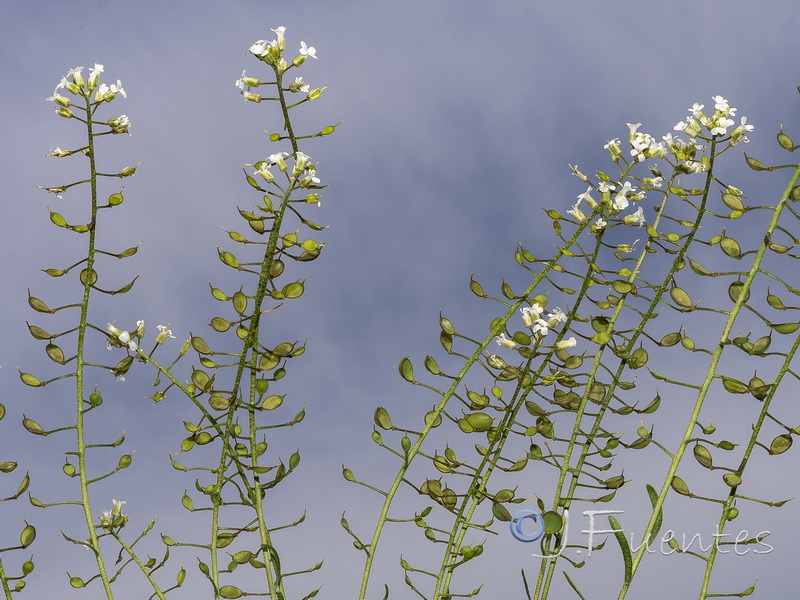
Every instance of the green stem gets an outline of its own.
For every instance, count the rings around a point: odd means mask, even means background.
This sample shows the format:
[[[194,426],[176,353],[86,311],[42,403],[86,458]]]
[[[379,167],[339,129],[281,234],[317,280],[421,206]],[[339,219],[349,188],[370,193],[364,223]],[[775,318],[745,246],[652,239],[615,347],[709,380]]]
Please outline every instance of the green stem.
[[[518,301],[511,306],[505,315],[498,320],[496,330],[482,342],[467,360],[433,412],[433,417],[428,422],[409,451],[407,458],[398,472],[386,496],[370,543],[367,549],[367,555],[358,600],[364,600],[378,543],[388,516],[389,510],[396,494],[414,457],[418,454],[423,443],[438,418],[474,363],[481,357],[484,350],[502,330],[507,322],[519,309],[527,298],[546,277],[552,268],[570,247],[575,244],[579,236],[589,224],[585,223],[580,226],[569,240],[544,267]]]
[[[800,174],[800,166],[795,171],[774,212],[766,232],[765,239],[759,247],[747,277],[744,282],[739,295],[731,311],[721,334],[719,342],[714,350],[707,374],[703,382],[681,442],[672,460],[643,537],[643,542],[649,538],[650,533],[653,529],[681,460],[690,441],[704,402],[716,373],[716,369],[721,358],[724,348],[739,312],[744,304],[753,281],[759,270],[759,266],[768,247],[768,241],[777,225],[780,214]],[[633,558],[632,569],[633,577],[646,551],[646,544],[643,543]],[[623,600],[629,588],[630,582],[623,584],[617,600]]]
[[[107,599],[112,600],[113,595],[95,530],[89,495],[86,461],[85,427],[84,422],[84,372],[85,368],[84,347],[88,318],[89,301],[93,280],[97,215],[97,177],[93,129],[91,119],[87,119],[86,123],[88,139],[88,157],[90,162],[91,214],[84,287],[77,343],[76,364],[76,425],[78,470],[81,492],[81,502],[91,545],[94,550],[100,577]],[[90,95],[86,93],[85,98],[87,115],[91,110]]]
[[[2,584],[2,589],[4,593],[5,600],[12,600],[12,592],[8,584],[3,565],[2,560],[0,560],[0,584]]]
[[[438,578],[434,599],[448,595],[455,564],[460,557],[457,552],[463,542],[473,516],[483,498],[483,494],[499,459],[517,415],[524,404],[534,384],[524,387],[520,383],[516,389],[502,422],[498,427],[498,433],[492,440],[486,453],[476,471],[470,490],[466,495],[458,512]],[[592,256],[574,305],[570,311],[573,315],[577,313],[589,289],[593,272],[591,266],[595,262],[601,247],[602,236],[598,236]],[[531,381],[536,383],[549,364],[556,350],[551,350],[543,359],[536,371],[532,373]],[[564,324],[555,344],[559,341],[569,329],[571,318]],[[528,372],[533,358],[529,359],[523,372]],[[440,588],[439,581],[444,581]]]
[[[165,595],[161,590],[149,571],[134,552],[132,548],[127,545],[120,537],[117,532],[112,531],[111,534],[114,538],[127,553],[131,558],[139,567],[152,586],[156,596],[162,600],[165,600]]]
[[[741,475],[744,471],[757,442],[757,439],[767,415],[772,400],[795,355],[800,347],[800,335],[795,341],[767,395],[763,402],[758,419],[753,427],[749,442],[736,473]],[[700,593],[698,600],[703,600],[707,599],[711,575],[719,549],[716,538],[706,562],[706,567]],[[800,174],[800,166],[795,172],[780,201],[774,212],[767,236],[767,240],[776,227],[783,208]],[[732,507],[739,486],[734,486],[730,491],[721,511],[721,515],[717,527],[717,533],[722,533],[727,521],[728,510]],[[759,262],[767,246],[766,239],[759,252],[757,260]],[[755,264],[750,273],[754,276],[759,270]],[[744,289],[740,297],[747,297]]]

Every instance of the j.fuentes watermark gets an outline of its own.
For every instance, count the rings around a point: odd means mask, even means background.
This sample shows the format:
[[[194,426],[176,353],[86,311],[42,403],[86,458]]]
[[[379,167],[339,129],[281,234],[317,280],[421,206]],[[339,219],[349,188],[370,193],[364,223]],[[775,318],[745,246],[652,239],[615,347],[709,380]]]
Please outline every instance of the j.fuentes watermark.
[[[713,540],[708,546],[704,546],[701,534],[696,532],[688,541],[685,533],[681,534],[680,543],[673,530],[667,530],[661,537],[634,545],[634,533],[629,533],[631,550],[637,552],[644,544],[648,553],[656,553],[651,544],[658,543],[658,548],[662,554],[669,555],[678,552],[689,552],[695,543],[700,551],[707,552],[713,547],[721,554],[727,554],[731,552],[722,548],[726,546],[733,546],[733,551],[739,556],[748,554],[751,548],[740,550],[740,546],[756,544],[765,548],[752,550],[757,554],[765,554],[772,551],[773,547],[763,541],[771,532],[763,530],[751,538],[747,530],[742,530],[735,536],[730,533],[722,533],[718,531],[712,534]],[[514,514],[509,524],[512,536],[519,541],[528,543],[536,541],[546,534],[546,522],[542,514],[532,510],[522,510]],[[588,556],[592,556],[595,535],[625,533],[619,529],[598,529],[595,519],[596,516],[623,514],[625,511],[602,510],[598,511],[583,511],[583,515],[588,517],[588,529],[581,530],[582,534],[588,535]],[[555,558],[561,555],[567,546],[569,530],[569,510],[563,510],[563,526],[559,528],[563,537],[558,552],[544,556],[533,553],[534,558]],[[575,553],[582,554],[579,548]],[[531,525],[525,522],[531,520]]]

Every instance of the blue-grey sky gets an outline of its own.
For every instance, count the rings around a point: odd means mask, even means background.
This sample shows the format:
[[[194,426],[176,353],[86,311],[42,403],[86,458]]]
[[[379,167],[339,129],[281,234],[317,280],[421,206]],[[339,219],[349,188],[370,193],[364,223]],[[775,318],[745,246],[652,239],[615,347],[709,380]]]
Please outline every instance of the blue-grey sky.
[[[71,418],[73,391],[67,384],[33,391],[19,383],[16,366],[47,379],[58,374],[24,324],[56,327],[26,305],[26,289],[54,305],[77,299],[76,284],[49,278],[38,269],[68,266],[82,255],[82,239],[49,225],[47,209],[78,215],[79,190],[58,199],[36,187],[62,184],[77,176],[79,162],[44,157],[51,149],[79,143],[80,127],[54,115],[46,99],[69,68],[103,63],[107,81],[121,80],[128,95],[105,110],[129,115],[132,135],[104,138],[98,154],[109,171],[142,162],[135,177],[125,180],[125,203],[102,222],[101,241],[117,252],[143,241],[136,257],[101,269],[106,287],[119,287],[140,273],[136,288],[126,296],[96,300],[94,324],[169,323],[177,338],[164,353],[175,352],[191,331],[206,336],[204,324],[224,310],[208,294],[208,282],[232,291],[242,281],[219,263],[214,246],[235,247],[220,228],[243,230],[236,206],[250,211],[259,201],[243,180],[241,168],[278,150],[263,134],[281,126],[274,104],[243,104],[233,81],[241,74],[268,76],[246,49],[284,24],[288,48],[305,41],[318,52],[299,72],[314,87],[329,85],[321,99],[296,111],[296,126],[309,133],[343,120],[333,136],[308,141],[300,148],[319,162],[317,174],[326,185],[321,208],[309,207],[308,219],[331,226],[318,236],[327,244],[320,260],[302,267],[307,293],[267,321],[271,340],[308,340],[306,355],[289,365],[287,402],[307,408],[306,422],[279,435],[274,444],[287,457],[299,444],[303,458],[299,472],[277,489],[268,509],[291,520],[306,505],[309,519],[286,544],[284,562],[299,570],[326,557],[326,567],[296,589],[296,593],[324,583],[322,598],[354,598],[362,561],[337,523],[344,510],[366,536],[377,512],[379,499],[340,479],[343,462],[361,478],[382,486],[393,475],[397,464],[370,442],[374,407],[387,406],[394,417],[418,422],[435,398],[400,381],[396,364],[404,356],[440,355],[437,319],[440,310],[472,337],[482,337],[497,309],[468,293],[470,274],[495,291],[502,277],[522,286],[512,253],[520,241],[538,256],[549,256],[556,240],[541,207],[566,211],[586,187],[569,173],[570,162],[588,173],[611,168],[602,144],[627,134],[626,122],[639,122],[658,139],[684,117],[689,106],[721,93],[756,127],[747,150],[767,162],[778,155],[773,139],[781,122],[788,131],[797,126],[798,10],[792,0],[723,2],[537,1],[474,2],[453,0],[256,2],[252,1],[0,2],[0,52],[4,85],[0,101],[2,190],[0,251],[4,280],[0,321],[0,373],[8,415],[0,424],[0,460],[17,460],[32,473],[32,493],[46,502],[76,494],[59,471],[67,437],[33,438],[19,426],[21,410],[50,429]],[[97,489],[97,511],[114,496],[124,498],[137,527],[158,513],[157,531],[180,531],[186,520],[178,498],[194,479],[168,470],[167,453],[178,450],[183,420],[196,415],[176,393],[157,406],[148,399],[153,372],[141,366],[122,384],[103,372],[94,374],[106,400],[103,432],[128,432],[127,449],[136,449],[134,468]],[[23,503],[0,505],[1,545],[25,517],[40,526],[36,570],[27,597],[91,597],[68,588],[63,572],[89,568],[52,526],[75,518],[67,509],[34,512]],[[732,558],[724,568],[734,592],[758,577],[760,598],[776,597],[790,588],[797,509],[790,504],[769,522],[783,534],[769,557]],[[519,570],[532,565],[528,547],[507,539],[471,575],[486,573],[486,597],[522,597]],[[412,597],[399,576],[398,557],[428,553],[421,531],[410,525],[387,537],[374,582],[390,581],[397,598]],[[607,599],[619,583],[619,560],[609,543],[608,574],[598,567],[583,577],[592,598]],[[799,494],[784,475],[798,464],[788,453],[765,480],[782,479],[779,499]],[[773,194],[784,182],[740,173],[748,195]],[[191,574],[186,593],[203,589],[190,552],[182,556]],[[647,596],[658,599],[677,596],[664,582]],[[519,494],[552,494],[524,479]],[[16,484],[16,474],[0,478],[0,496]],[[134,590],[119,598],[143,598]],[[770,528],[750,520],[754,531]]]

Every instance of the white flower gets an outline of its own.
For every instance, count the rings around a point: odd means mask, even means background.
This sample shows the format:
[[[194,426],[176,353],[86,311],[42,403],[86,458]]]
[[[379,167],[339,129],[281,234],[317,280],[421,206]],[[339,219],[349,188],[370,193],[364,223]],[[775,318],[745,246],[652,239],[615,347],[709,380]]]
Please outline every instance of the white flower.
[[[548,313],[548,322],[550,327],[554,327],[560,323],[565,322],[567,318],[566,314],[559,308],[557,306],[552,313]]]
[[[126,93],[122,86],[121,82],[118,79],[116,84],[107,85],[104,83],[99,85],[96,90],[94,100],[96,102],[108,101],[109,103],[117,94],[127,97]]]
[[[703,115],[702,110],[704,107],[704,105],[698,103],[694,103],[692,107],[689,110],[694,118],[698,119]]]
[[[636,224],[640,227],[646,223],[643,213],[643,210],[641,206],[639,206],[634,214],[628,215],[623,218],[623,222],[627,225],[632,225]]]
[[[141,338],[144,335],[145,331],[145,324],[144,320],[138,320],[137,323],[136,335]]]
[[[741,123],[740,127],[742,128],[744,132],[750,132],[754,130],[754,126],[752,125],[747,125],[747,118],[748,117],[745,116],[741,117]]]
[[[71,102],[69,99],[59,93],[59,90],[64,89],[67,84],[66,78],[62,77],[60,83],[54,88],[53,95],[47,98],[46,101],[53,101],[57,103],[62,106],[69,106]]]
[[[727,128],[733,125],[734,121],[725,117],[721,117],[716,120],[716,125],[709,130],[712,135],[725,135],[727,132]],[[713,121],[711,124],[714,125]]]
[[[304,176],[299,183],[300,187],[307,187],[312,184],[316,185],[320,183],[320,179],[316,175],[316,170],[312,168],[308,168]]]
[[[615,138],[610,140],[604,145],[604,149],[608,150],[613,161],[616,162],[621,158],[622,154],[620,146],[620,142],[619,138]]]
[[[158,325],[157,328],[160,331],[156,338],[156,343],[161,344],[168,338],[176,338],[172,333],[171,329],[168,329],[169,325],[166,326],[162,325]]]
[[[506,337],[505,333],[501,333],[496,339],[496,343],[501,346],[503,346],[509,349],[514,349],[518,345],[514,341]]]
[[[597,188],[599,192],[604,193],[606,193],[612,191],[616,189],[616,185],[606,181],[604,181],[599,184]]]
[[[592,187],[590,185],[587,189],[587,191],[577,196],[578,201],[585,200],[589,206],[593,210],[597,207],[597,203],[591,196]],[[573,208],[573,209],[577,207],[577,203]]]
[[[104,100],[110,91],[109,87],[103,82],[96,90],[94,100],[96,102],[100,102]]]
[[[539,317],[542,313],[544,309],[538,303],[534,303],[532,306],[520,308],[522,315],[522,319],[525,326],[530,328]]]
[[[731,132],[732,142],[730,143],[735,144],[743,141],[746,143],[750,142],[746,134],[754,130],[754,125],[747,125],[747,117],[741,117],[741,125]]]
[[[578,197],[579,199],[577,203],[573,205],[572,209],[568,210],[567,213],[573,216],[580,222],[584,222],[586,219],[586,217],[579,207],[581,198],[583,194]]]
[[[107,324],[107,329],[109,333],[117,338],[120,343],[127,346],[132,351],[136,351],[138,347],[135,341],[132,340],[129,332],[116,328],[112,323]],[[122,378],[118,377],[118,380],[124,381],[124,377]],[[110,345],[108,342],[107,346],[110,350]]]
[[[697,136],[700,132],[700,128],[697,119],[693,117],[689,117],[684,121],[680,121],[674,128],[674,130],[681,131],[685,132],[688,135],[693,138]]]
[[[295,163],[293,169],[292,175],[296,177],[303,173],[306,169],[310,158],[311,157],[299,151],[295,153]]]
[[[116,84],[110,84],[110,90],[113,94],[117,94],[121,95],[125,98],[127,98],[127,94],[123,88],[120,80],[116,80]]]
[[[247,86],[245,82],[246,76],[246,70],[243,70],[241,75],[235,82],[235,84],[239,89],[243,90],[247,87],[249,91],[249,86]]]
[[[254,173],[254,175],[261,175],[267,183],[272,183],[274,180],[274,176],[269,169],[270,165],[269,161],[261,161],[250,166],[255,166],[257,170]]]
[[[309,84],[303,82],[303,77],[296,77],[294,83],[289,86],[292,91],[299,91],[305,93],[309,92],[310,88]]]
[[[104,68],[102,64],[95,63],[94,67],[90,69],[90,73],[88,83],[89,89],[93,89],[97,85],[99,77],[99,74],[103,72]]]
[[[114,117],[108,120],[108,124],[111,128],[111,132],[115,134],[126,133],[130,136],[130,131],[131,123],[129,119],[126,115],[121,115],[118,117]]]
[[[563,350],[576,346],[577,344],[576,338],[574,336],[568,339],[563,339],[556,343],[556,349]]]
[[[533,333],[541,335],[543,337],[547,335],[549,331],[549,326],[548,322],[547,322],[542,319],[537,319],[533,327]]]
[[[308,47],[304,41],[301,41],[301,46],[299,51],[300,55],[306,57],[310,57],[316,59],[316,51],[315,47]]]
[[[574,165],[574,166],[570,164],[569,166],[575,176],[587,183],[588,183],[588,179],[585,174],[584,174],[578,169],[578,165]]]
[[[628,180],[623,185],[619,192],[616,193],[612,204],[612,209],[617,212],[626,209],[629,203],[626,195],[635,191],[635,189]]]
[[[115,498],[112,499],[113,507],[111,513],[115,516],[121,515],[122,511],[122,506],[126,504],[126,501],[119,500]]]
[[[288,156],[288,153],[284,152],[279,152],[277,153],[271,154],[268,158],[269,161],[274,164],[278,164],[282,161],[284,157]]]
[[[122,331],[118,338],[121,343],[128,346],[130,350],[135,352],[138,347],[137,343],[131,339],[130,333],[126,331]]]
[[[249,51],[253,54],[258,57],[266,55],[270,43],[265,40],[259,40],[250,46]]]
[[[284,35],[286,28],[285,26],[280,26],[275,29],[271,29],[276,35],[276,39],[273,44],[273,47],[277,46],[276,50],[282,51],[285,47],[285,40]]]
[[[83,78],[81,74],[84,67],[80,66],[69,70],[66,77],[72,77],[75,84],[79,87],[83,85]]]
[[[707,170],[707,163],[689,160],[688,160],[683,163],[683,166],[687,169],[689,173],[694,173],[703,172]]]
[[[289,154],[285,152],[279,152],[270,155],[267,159],[267,161],[273,164],[278,166],[281,171],[284,172],[288,169],[284,159]]]
[[[724,115],[728,115],[730,116],[734,115],[737,109],[729,106],[728,100],[719,95],[713,97],[715,104],[715,109]]]
[[[601,217],[599,217],[594,224],[594,228],[599,231],[600,230],[601,230],[607,226],[607,222]]]
[[[661,188],[663,184],[664,180],[662,176],[660,176],[653,178],[643,178],[643,183],[654,188]]]

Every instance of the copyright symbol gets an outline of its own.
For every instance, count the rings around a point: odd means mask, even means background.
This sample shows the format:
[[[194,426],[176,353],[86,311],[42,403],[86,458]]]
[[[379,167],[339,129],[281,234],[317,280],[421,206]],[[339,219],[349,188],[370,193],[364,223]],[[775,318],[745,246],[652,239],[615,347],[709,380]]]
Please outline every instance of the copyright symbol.
[[[519,541],[527,543],[533,542],[541,538],[545,532],[545,527],[543,518],[541,514],[535,511],[529,510],[522,510],[513,515],[509,525],[512,536]],[[523,522],[529,519],[534,522],[540,529],[538,532],[528,533],[523,530]]]

